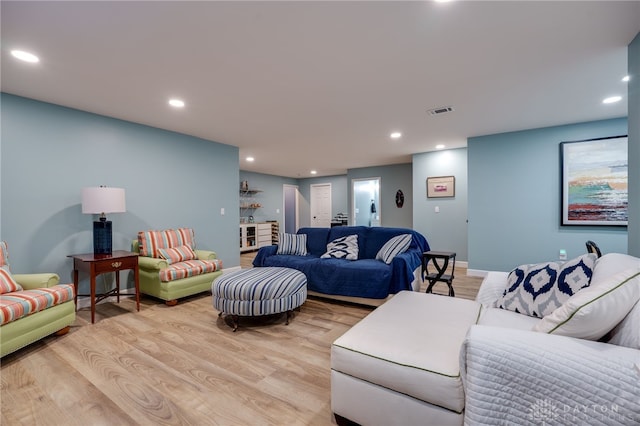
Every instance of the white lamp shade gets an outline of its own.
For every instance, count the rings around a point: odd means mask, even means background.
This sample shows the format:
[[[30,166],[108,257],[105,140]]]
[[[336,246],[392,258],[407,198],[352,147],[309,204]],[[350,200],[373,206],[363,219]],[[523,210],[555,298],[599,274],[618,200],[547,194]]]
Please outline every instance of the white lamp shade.
[[[122,188],[98,187],[88,187],[82,189],[82,214],[89,214],[121,213],[126,211],[125,206],[125,190]]]

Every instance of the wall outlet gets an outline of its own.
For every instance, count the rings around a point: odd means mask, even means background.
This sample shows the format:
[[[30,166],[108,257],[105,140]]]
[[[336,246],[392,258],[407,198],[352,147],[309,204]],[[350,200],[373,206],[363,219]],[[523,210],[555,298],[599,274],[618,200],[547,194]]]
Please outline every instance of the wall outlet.
[[[567,258],[567,253],[565,249],[560,249],[559,252],[559,260],[566,260]]]
[[[278,209],[280,208],[276,209],[276,214],[279,214],[280,213],[280,209]]]
[[[439,213],[440,211],[440,210],[439,206],[435,206],[435,210],[434,208],[435,213]]]
[[[224,216],[225,214],[225,208],[221,208],[220,211],[220,215]]]

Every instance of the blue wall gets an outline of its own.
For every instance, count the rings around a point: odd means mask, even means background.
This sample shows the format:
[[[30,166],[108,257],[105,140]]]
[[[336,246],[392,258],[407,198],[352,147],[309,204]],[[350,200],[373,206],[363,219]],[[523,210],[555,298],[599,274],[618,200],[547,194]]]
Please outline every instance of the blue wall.
[[[558,259],[559,249],[566,249],[569,259],[585,252],[585,240],[595,240],[604,252],[627,252],[627,227],[580,226],[560,227],[560,169],[559,142],[621,135],[627,133],[627,118],[615,119],[470,138],[468,142],[469,206],[468,242],[469,252],[469,269],[488,270],[509,270],[520,264]]]
[[[629,203],[628,210],[630,218],[635,218],[635,220],[630,220],[628,230],[628,253],[635,256],[640,257],[640,32],[628,47],[628,73],[631,77],[628,84],[629,150]]]
[[[2,126],[1,189],[0,224],[1,238],[9,243],[12,272],[16,273],[37,272],[57,272],[63,282],[71,282],[71,260],[65,257],[70,254],[92,252],[92,216],[81,214],[81,191],[82,187],[104,185],[125,188],[127,213],[108,215],[113,222],[113,248],[128,250],[139,230],[185,227],[194,227],[198,247],[216,251],[226,267],[239,265],[238,234],[239,213],[238,208],[239,165],[238,148],[171,132],[2,93],[0,100]],[[81,285],[80,293],[88,292],[86,279]],[[227,213],[221,216],[221,208]]]
[[[413,225],[414,229],[424,235],[427,239],[431,248],[435,250],[457,252],[456,260],[468,261],[467,241],[467,148],[439,151],[413,155],[413,186],[414,190],[413,205]],[[426,198],[426,178],[439,176],[455,176],[455,196],[450,198]],[[439,214],[434,210],[439,207]]]

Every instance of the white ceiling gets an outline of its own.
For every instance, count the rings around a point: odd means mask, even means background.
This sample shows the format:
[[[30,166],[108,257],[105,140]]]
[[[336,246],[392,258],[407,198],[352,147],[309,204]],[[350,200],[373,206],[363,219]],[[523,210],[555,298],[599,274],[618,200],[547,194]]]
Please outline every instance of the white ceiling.
[[[451,148],[464,147],[468,137],[627,115],[626,85],[620,81],[627,72],[627,46],[640,31],[640,1],[497,2],[467,1],[436,3],[431,1],[209,2],[17,2],[1,1],[1,89],[5,92],[178,132],[240,147],[240,169],[289,177],[308,177],[313,168],[319,176],[341,174],[350,168],[410,162],[412,154],[434,150],[440,142]],[[8,51],[18,48],[34,52],[42,61],[35,65],[15,61]],[[425,111],[439,106],[454,106],[454,113],[432,117]],[[166,105],[170,96],[184,99],[187,107],[178,111]],[[602,98],[616,94],[624,95],[622,103],[603,105]],[[404,133],[400,141],[392,141],[388,134],[395,129]],[[257,158],[253,164],[243,160],[248,154]]]

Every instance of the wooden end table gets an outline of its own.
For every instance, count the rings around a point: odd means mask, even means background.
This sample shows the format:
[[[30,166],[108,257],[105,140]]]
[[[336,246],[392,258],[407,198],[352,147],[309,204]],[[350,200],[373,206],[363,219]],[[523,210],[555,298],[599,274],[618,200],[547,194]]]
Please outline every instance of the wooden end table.
[[[120,276],[119,271],[132,269],[134,271],[135,293],[137,311],[140,311],[139,289],[138,254],[132,252],[121,250],[116,250],[110,255],[96,255],[92,253],[68,255],[73,261],[73,278],[75,289],[75,303],[77,308],[78,287],[79,283],[78,277],[80,269],[88,272],[90,277],[91,318],[91,323],[95,323],[95,307],[96,303],[112,295],[116,295],[118,304],[120,300]],[[116,282],[115,288],[105,293],[100,294],[96,294],[96,276],[108,272],[115,272]]]

